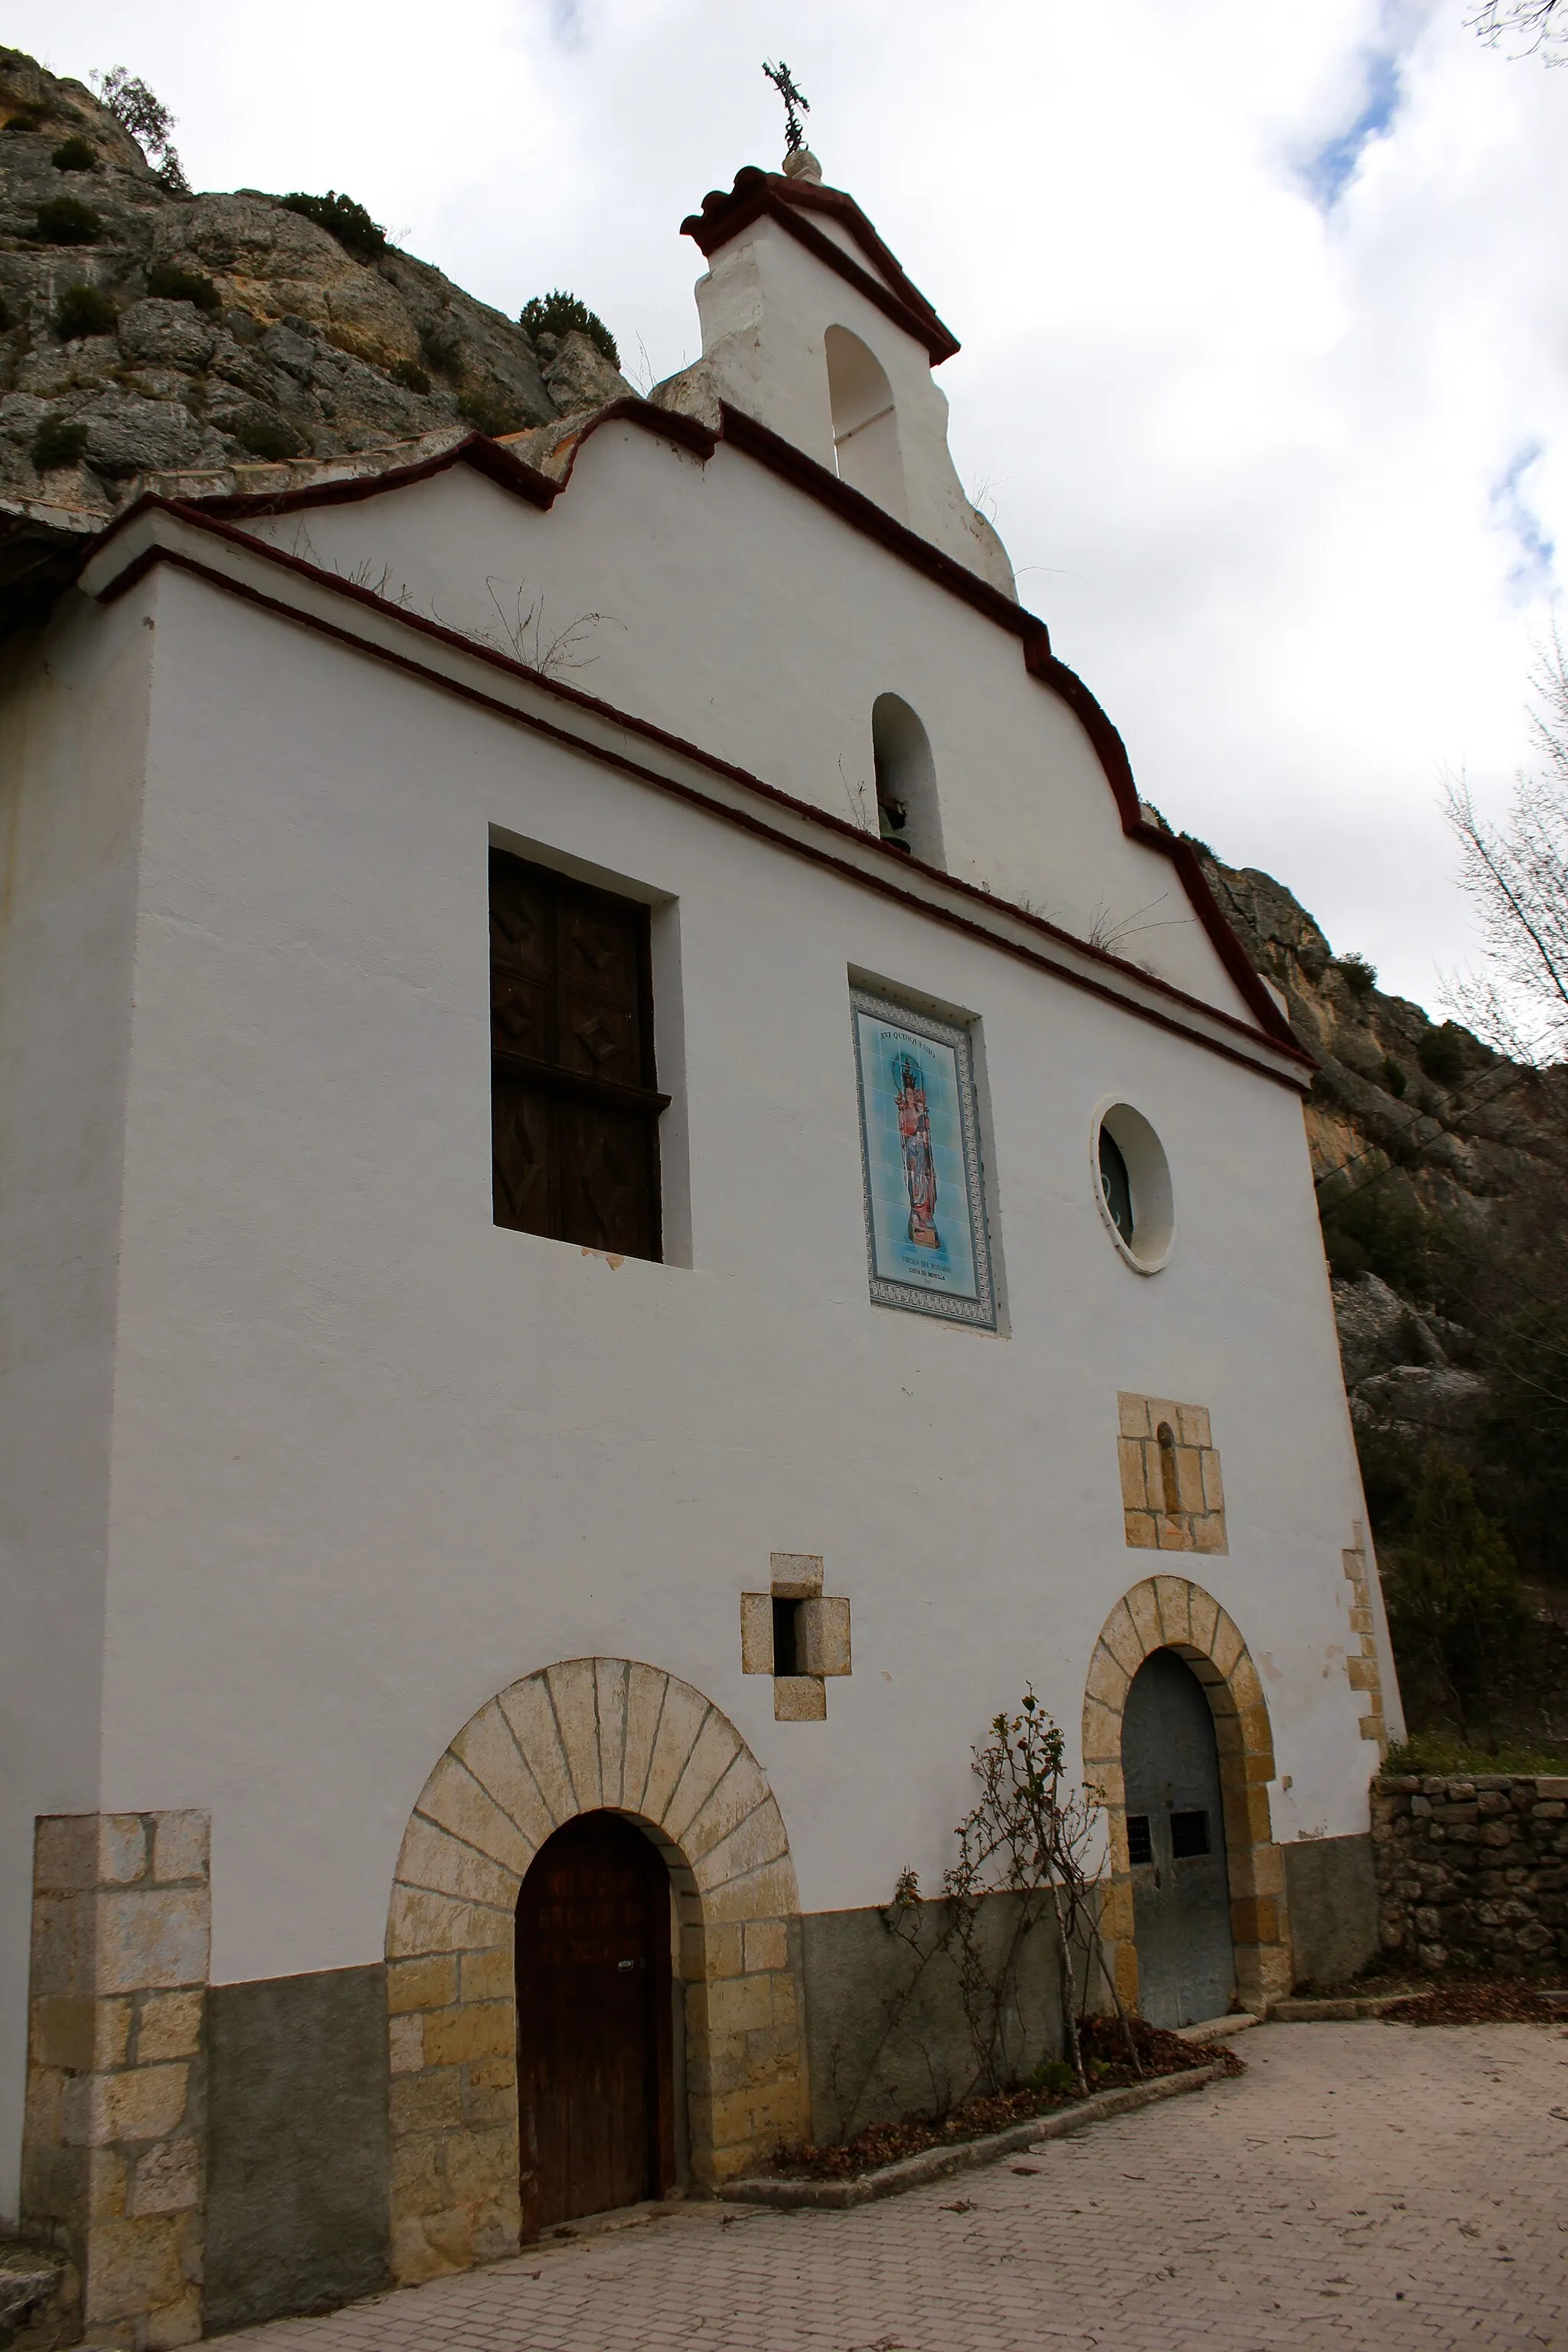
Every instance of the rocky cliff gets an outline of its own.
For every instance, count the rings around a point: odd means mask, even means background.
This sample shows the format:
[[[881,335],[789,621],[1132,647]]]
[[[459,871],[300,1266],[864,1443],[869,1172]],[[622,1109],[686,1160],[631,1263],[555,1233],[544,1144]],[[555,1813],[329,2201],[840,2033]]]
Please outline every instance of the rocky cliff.
[[[356,206],[316,202],[331,227],[260,190],[190,195],[155,171],[121,123],[80,82],[58,79],[16,51],[0,50],[0,497],[107,517],[145,473],[218,471],[292,458],[327,458],[454,429],[504,433],[548,425],[632,389],[584,333],[539,337],[456,288],[438,270],[386,244]]]
[[[1568,1549],[1556,1497],[1558,1460],[1568,1437],[1568,1277],[1563,1265],[1568,1221],[1568,1066],[1538,1072],[1504,1060],[1455,1023],[1435,1024],[1419,1005],[1379,990],[1373,968],[1354,953],[1336,957],[1321,928],[1282,885],[1258,870],[1229,868],[1196,844],[1219,904],[1320,1063],[1306,1116],[1344,1369],[1376,1533],[1400,1534],[1426,1447],[1435,1443],[1470,1468],[1486,1507],[1501,1519],[1540,1608],[1568,1622]]]

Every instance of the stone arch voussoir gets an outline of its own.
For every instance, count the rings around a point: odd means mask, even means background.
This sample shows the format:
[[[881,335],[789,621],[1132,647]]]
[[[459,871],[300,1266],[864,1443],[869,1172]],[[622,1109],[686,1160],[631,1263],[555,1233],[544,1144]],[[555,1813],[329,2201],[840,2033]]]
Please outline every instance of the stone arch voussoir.
[[[1123,2000],[1136,2002],[1138,1980],[1121,1753],[1122,1716],[1132,1678],[1147,1656],[1164,1647],[1181,1655],[1205,1686],[1214,1717],[1221,1775],[1238,1992],[1245,2005],[1259,2009],[1291,1990],[1292,1970],[1282,1853],[1273,1840],[1268,1785],[1276,1778],[1272,1735],[1261,1682],[1239,1630],[1214,1597],[1184,1577],[1163,1573],[1144,1580],[1122,1597],[1100,1631],[1090,1663],[1084,1702],[1083,1747],[1086,1778],[1103,1790],[1107,1806],[1111,1874],[1101,1917],[1106,1946]]]
[[[784,1824],[763,1771],[729,1718],[690,1685],[647,1664],[604,1657],[563,1661],[514,1683],[482,1706],[453,1739],[426,1780],[403,1840],[389,1910],[386,1945],[391,2062],[392,2235],[394,2274],[407,2284],[514,2252],[520,2231],[514,1958],[515,1909],[524,1873],[551,1832],[581,1813],[606,1807],[637,1821],[664,1853],[675,1888],[686,2011],[687,2103],[692,2176],[704,2187],[742,2175],[783,2144],[809,2136],[809,2113],[794,1928],[799,1900]]]

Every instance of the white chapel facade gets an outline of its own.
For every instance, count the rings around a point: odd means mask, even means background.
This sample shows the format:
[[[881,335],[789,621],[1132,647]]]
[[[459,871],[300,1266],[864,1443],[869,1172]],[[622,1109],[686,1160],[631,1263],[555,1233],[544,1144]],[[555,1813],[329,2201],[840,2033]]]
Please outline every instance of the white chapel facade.
[[[1115,728],[1016,600],[1005,551],[958,483],[934,370],[957,344],[856,205],[810,169],[742,174],[685,225],[703,253],[701,361],[654,394],[502,443],[457,436],[218,486],[157,484],[89,547],[76,583],[10,659],[0,1287],[12,1336],[0,1397],[9,1607],[0,1913],[0,2209],[60,2230],[82,2267],[89,2340],[158,2344],[496,2257],[584,2204],[722,2182],[847,2123],[843,2082],[879,2011],[883,1906],[901,1868],[939,1882],[976,1739],[1030,1682],[1108,1801],[1106,1933],[1121,1990],[1163,2021],[1270,2000],[1372,1949],[1367,1785],[1398,1706],[1344,1396],[1300,1112],[1312,1066],[1212,904],[1190,850],[1145,817]],[[554,2054],[621,2001],[600,2091],[631,2119],[573,2183],[551,2152],[573,2089]],[[551,1921],[600,1887],[636,1931],[590,1986],[550,1954]],[[1171,919],[1110,952],[1096,922],[1157,903]],[[1153,1897],[1190,1861],[1191,1918]]]

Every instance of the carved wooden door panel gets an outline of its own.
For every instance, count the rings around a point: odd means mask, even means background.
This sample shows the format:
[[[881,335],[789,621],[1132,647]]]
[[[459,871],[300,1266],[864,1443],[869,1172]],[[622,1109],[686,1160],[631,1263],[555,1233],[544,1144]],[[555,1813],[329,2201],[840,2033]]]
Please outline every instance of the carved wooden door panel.
[[[547,1840],[524,1879],[517,1916],[518,2068],[523,2239],[528,2240],[562,2222],[663,2193],[673,2178],[671,2047],[670,1883],[659,1852],[632,1823],[605,1811],[581,1816]]]
[[[1219,1767],[1213,1718],[1203,1686],[1178,1655],[1158,1650],[1143,1662],[1130,1688],[1123,1718],[1122,1747],[1141,2011],[1152,2023],[1173,2028],[1227,2012],[1236,1986]]]

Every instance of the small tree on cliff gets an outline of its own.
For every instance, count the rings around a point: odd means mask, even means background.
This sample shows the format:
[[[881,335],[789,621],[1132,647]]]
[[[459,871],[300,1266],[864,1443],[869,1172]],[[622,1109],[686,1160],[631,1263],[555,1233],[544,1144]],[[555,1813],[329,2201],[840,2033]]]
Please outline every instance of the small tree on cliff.
[[[1469,1024],[1495,1048],[1519,1063],[1551,1063],[1568,1055],[1568,652],[1555,629],[1531,680],[1536,700],[1530,720],[1539,759],[1532,772],[1519,775],[1507,821],[1495,826],[1479,815],[1463,781],[1448,788],[1447,815],[1460,847],[1460,884],[1478,909],[1489,970],[1480,979],[1449,984],[1449,992]]]
[[[89,77],[102,103],[158,167],[160,176],[174,193],[186,195],[190,191],[171,137],[176,120],[143,80],[121,65],[103,72],[94,72]]]

